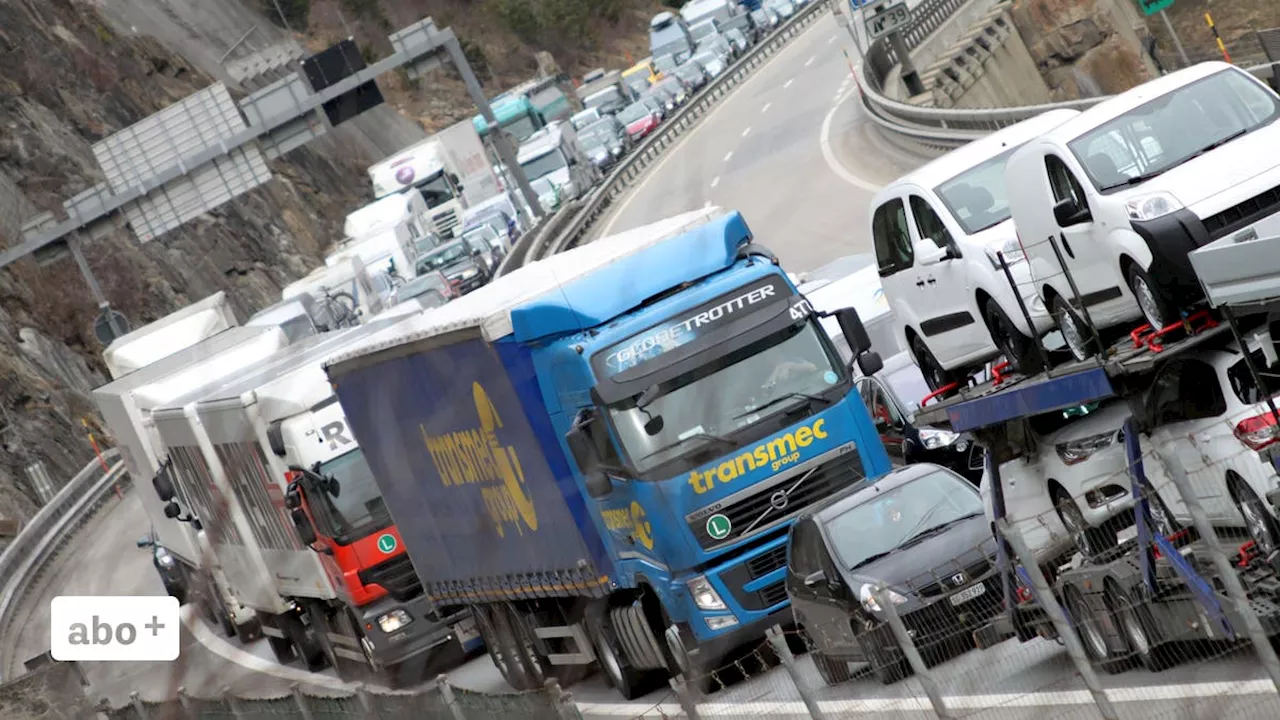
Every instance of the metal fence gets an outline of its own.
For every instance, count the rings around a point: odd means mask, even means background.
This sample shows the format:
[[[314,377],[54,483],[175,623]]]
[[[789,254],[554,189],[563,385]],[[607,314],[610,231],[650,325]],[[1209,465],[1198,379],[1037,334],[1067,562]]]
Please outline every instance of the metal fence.
[[[317,695],[308,693],[295,685],[290,693],[272,698],[240,698],[226,690],[217,697],[192,696],[179,688],[176,698],[165,702],[146,701],[134,693],[129,704],[116,708],[102,704],[98,710],[110,720],[267,720],[295,718],[299,720],[363,720],[369,718],[385,720],[493,720],[497,718],[517,720],[576,720],[581,717],[568,693],[561,689],[555,680],[549,680],[543,690],[520,693],[481,693],[453,686],[443,674],[430,686],[420,691],[391,693],[358,687],[355,693]]]

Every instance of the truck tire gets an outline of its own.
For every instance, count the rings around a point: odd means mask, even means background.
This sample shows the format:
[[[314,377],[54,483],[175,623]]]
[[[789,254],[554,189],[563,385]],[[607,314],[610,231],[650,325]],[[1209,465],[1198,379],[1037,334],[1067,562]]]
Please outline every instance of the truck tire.
[[[587,631],[595,651],[600,668],[607,682],[613,687],[627,700],[633,700],[647,693],[651,684],[650,673],[634,668],[618,640],[607,611],[596,617],[588,618],[586,622]]]
[[[518,644],[504,605],[496,604],[476,609],[478,627],[487,628],[485,643],[495,664],[505,680],[514,689],[520,691],[534,689],[522,661],[522,655],[517,648]]]
[[[513,604],[505,603],[502,607],[515,642],[515,651],[522,665],[531,689],[541,689],[545,684],[549,662],[538,649],[538,641],[532,628],[533,618],[517,609]]]
[[[309,634],[307,628],[297,614],[290,612],[275,616],[276,625],[293,644],[299,657],[307,669],[312,672],[317,672],[325,668],[328,663],[323,650],[313,633]]]

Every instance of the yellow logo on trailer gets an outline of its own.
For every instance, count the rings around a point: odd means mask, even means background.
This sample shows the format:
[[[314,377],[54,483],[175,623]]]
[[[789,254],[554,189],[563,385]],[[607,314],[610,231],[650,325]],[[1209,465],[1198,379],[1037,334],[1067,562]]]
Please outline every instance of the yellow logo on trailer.
[[[480,492],[499,537],[505,536],[504,525],[509,523],[522,536],[524,527],[536,532],[539,526],[532,498],[525,491],[525,477],[515,446],[501,444],[497,431],[504,427],[501,417],[481,384],[476,381],[473,385],[473,397],[478,417],[478,427],[439,435],[429,435],[425,427],[420,425],[420,433],[445,487],[454,487],[469,484],[484,484]]]

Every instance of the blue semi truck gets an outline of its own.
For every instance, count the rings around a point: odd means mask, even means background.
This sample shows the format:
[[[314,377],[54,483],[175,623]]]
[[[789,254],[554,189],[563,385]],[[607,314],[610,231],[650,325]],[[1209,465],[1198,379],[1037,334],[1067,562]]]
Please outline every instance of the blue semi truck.
[[[441,609],[469,605],[496,665],[513,688],[532,688],[552,674],[566,682],[597,660],[616,689],[631,699],[674,672],[701,679],[730,651],[792,617],[783,583],[787,532],[796,515],[851,484],[886,473],[891,465],[846,366],[810,306],[737,212],[706,208],[607,238],[526,266],[461,299],[400,322],[329,363],[327,370],[429,597]],[[835,313],[864,373],[878,365],[854,310]]]

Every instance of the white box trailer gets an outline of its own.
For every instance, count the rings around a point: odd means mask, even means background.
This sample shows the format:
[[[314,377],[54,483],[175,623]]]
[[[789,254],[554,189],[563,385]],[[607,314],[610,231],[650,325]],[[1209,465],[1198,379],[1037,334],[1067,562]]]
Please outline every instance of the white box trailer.
[[[252,613],[238,603],[216,563],[206,563],[209,537],[193,524],[171,521],[166,513],[168,502],[148,487],[171,457],[153,423],[152,410],[203,380],[228,377],[251,367],[288,344],[288,337],[279,327],[232,327],[159,359],[93,391],[93,396],[133,478],[141,487],[138,496],[151,523],[154,539],[182,565],[181,594],[203,591],[204,610],[247,639],[255,634]],[[150,342],[163,342],[164,333],[150,333]],[[191,508],[193,498],[181,496],[177,500]]]
[[[116,379],[224,330],[239,324],[224,292],[219,292],[162,318],[115,339],[103,352],[103,359],[112,378]]]

